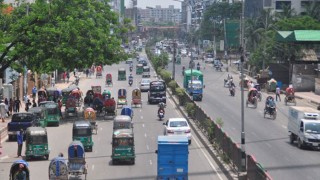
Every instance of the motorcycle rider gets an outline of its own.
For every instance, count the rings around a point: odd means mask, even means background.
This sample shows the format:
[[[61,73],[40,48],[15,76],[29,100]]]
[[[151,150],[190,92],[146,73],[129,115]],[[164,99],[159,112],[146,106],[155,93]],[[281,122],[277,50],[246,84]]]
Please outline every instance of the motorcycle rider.
[[[200,63],[198,61],[197,66],[197,70],[200,70]]]
[[[162,110],[163,114],[165,114],[165,109],[164,111],[165,105],[165,103],[161,102],[159,103],[158,116]]]
[[[131,86],[133,82],[133,78],[132,74],[130,74],[128,80],[129,78],[129,85]]]
[[[235,87],[236,87],[233,81],[232,82],[232,78],[229,82],[229,91],[231,96],[234,96],[235,94]]]
[[[131,73],[133,69],[133,63],[130,63],[130,66],[129,69]]]
[[[275,110],[276,106],[273,96],[272,98],[272,96],[268,96],[266,100],[265,108],[265,112],[266,110],[270,115],[272,112],[273,108],[272,108],[273,106]]]

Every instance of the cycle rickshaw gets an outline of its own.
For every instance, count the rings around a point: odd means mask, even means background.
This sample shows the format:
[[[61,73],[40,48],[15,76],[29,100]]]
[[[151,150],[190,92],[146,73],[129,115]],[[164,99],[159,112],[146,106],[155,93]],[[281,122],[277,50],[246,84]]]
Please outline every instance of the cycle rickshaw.
[[[113,74],[106,74],[106,86],[113,86],[112,75]]]
[[[93,108],[89,107],[85,109],[84,112],[84,119],[89,121],[91,125],[92,133],[95,132],[95,134],[97,134],[98,128],[98,126],[96,120],[96,112]]]
[[[134,89],[132,92],[132,97],[131,106],[136,106],[134,107],[140,106],[142,109],[142,105],[141,90],[139,89]]]
[[[117,107],[118,109],[120,105],[121,106],[127,105],[127,98],[126,100],[127,96],[127,92],[126,89],[119,89],[118,92],[118,96]]]

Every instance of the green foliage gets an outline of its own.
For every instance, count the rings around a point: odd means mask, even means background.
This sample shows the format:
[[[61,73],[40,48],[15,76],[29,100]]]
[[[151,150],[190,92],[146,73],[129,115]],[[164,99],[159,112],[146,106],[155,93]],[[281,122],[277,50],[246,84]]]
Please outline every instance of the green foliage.
[[[93,64],[110,64],[117,63],[128,58],[120,46],[123,39],[123,35],[131,28],[129,23],[119,25],[117,14],[112,11],[106,0],[99,1],[87,0],[77,0],[71,1],[55,0],[48,3],[45,1],[36,1],[36,3],[29,4],[23,3],[12,12],[10,18],[1,18],[1,25],[4,25],[3,38],[0,44],[8,44],[8,47],[0,47],[0,49],[3,53],[0,59],[0,63],[2,71],[8,67],[14,62],[21,66],[25,65],[34,72],[50,72],[56,69],[65,69],[82,68],[87,67]],[[112,29],[114,33],[110,33]]]
[[[190,115],[192,117],[194,115],[195,111],[195,107],[194,103],[190,103],[190,102],[186,104],[185,107],[189,117]]]
[[[175,91],[178,86],[177,82],[175,80],[171,80],[168,84],[168,88],[169,86],[172,91],[174,95],[175,93]]]
[[[177,96],[182,97],[184,95],[185,91],[183,88],[178,87],[178,88],[175,89],[176,93]]]
[[[224,123],[222,119],[223,118],[217,118],[216,120],[216,124],[220,126],[218,127],[223,127]]]
[[[161,69],[160,74],[160,75],[167,85],[171,80],[171,73],[168,71],[164,69]]]

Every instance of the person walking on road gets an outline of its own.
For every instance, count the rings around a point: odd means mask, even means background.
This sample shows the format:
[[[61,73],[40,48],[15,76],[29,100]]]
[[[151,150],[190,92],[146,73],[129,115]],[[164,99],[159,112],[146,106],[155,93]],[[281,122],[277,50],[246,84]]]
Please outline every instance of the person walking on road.
[[[281,100],[280,95],[281,91],[279,86],[277,86],[276,89],[276,101],[278,101],[278,97],[280,102]]]
[[[19,129],[21,130],[17,132],[17,140],[18,146],[17,157],[21,157],[22,148],[23,144],[23,129]]]
[[[67,82],[68,84],[69,82],[70,75],[68,71],[66,72]]]
[[[66,77],[66,72],[64,72],[62,76],[63,76],[63,83],[65,83]]]
[[[32,102],[32,107],[37,107],[37,104],[34,98]]]
[[[61,119],[63,118],[62,113],[62,107],[63,105],[60,99],[58,101],[59,112]]]
[[[7,111],[6,113],[6,109],[5,106],[6,106],[4,102],[1,100],[0,103],[0,117],[3,123],[4,121],[5,123],[5,118]]]
[[[12,98],[10,98],[9,103],[9,112],[11,116],[13,111],[14,102]]]
[[[28,99],[25,105],[25,109],[27,113],[28,111],[30,106],[32,105],[29,99]]]
[[[14,100],[15,112],[19,112],[20,111],[20,107],[22,107],[21,102],[18,97],[17,97],[15,101]]]
[[[35,85],[32,90],[32,98],[35,99],[36,97],[37,89]]]

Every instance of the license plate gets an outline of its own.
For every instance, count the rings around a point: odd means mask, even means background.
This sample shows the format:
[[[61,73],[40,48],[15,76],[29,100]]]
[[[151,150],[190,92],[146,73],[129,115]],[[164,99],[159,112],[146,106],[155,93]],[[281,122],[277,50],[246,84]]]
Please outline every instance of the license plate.
[[[181,131],[177,131],[176,134],[182,134],[182,132]]]

